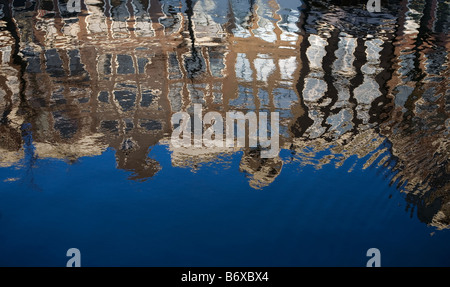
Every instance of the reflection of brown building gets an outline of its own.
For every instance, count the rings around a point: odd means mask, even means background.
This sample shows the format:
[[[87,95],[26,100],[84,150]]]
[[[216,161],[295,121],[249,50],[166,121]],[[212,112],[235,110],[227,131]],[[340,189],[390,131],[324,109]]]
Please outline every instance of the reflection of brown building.
[[[0,19],[0,167],[5,167],[13,165],[23,159],[24,155],[23,144],[20,126],[23,121],[22,117],[17,114],[18,106],[20,101],[19,98],[20,81],[18,76],[19,74],[19,67],[13,64],[13,54],[15,43],[14,39],[10,32],[6,29],[6,21]]]
[[[19,24],[21,35],[34,35],[40,46],[35,46],[33,41],[22,42],[28,63],[25,76],[27,83],[25,92],[30,103],[38,111],[33,119],[33,137],[37,156],[74,159],[83,156],[98,155],[108,146],[115,148],[119,168],[134,171],[133,179],[144,179],[152,176],[159,168],[159,164],[147,158],[148,148],[156,144],[168,132],[167,119],[171,118],[167,111],[168,105],[167,98],[160,96],[168,91],[164,85],[165,77],[165,44],[166,38],[155,38],[152,29],[152,22],[132,14],[127,16],[135,21],[121,19],[124,10],[130,11],[131,0],[125,3],[114,2],[105,9],[119,17],[106,17],[93,2],[86,1],[85,5],[90,13],[68,13],[66,9],[60,5],[46,10],[38,10],[37,17],[33,18],[34,23],[28,24],[29,19],[20,19]],[[149,9],[146,14],[149,18],[160,12]]]

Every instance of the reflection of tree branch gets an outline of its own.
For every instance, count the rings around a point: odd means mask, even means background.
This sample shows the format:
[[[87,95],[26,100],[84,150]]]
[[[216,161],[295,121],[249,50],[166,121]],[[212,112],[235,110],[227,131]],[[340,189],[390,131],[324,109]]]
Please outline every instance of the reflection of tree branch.
[[[35,154],[35,148],[33,144],[33,141],[31,128],[31,124],[23,124],[21,128],[22,132],[22,137],[24,144],[24,150],[25,154],[24,163],[26,170],[26,177],[29,178],[29,184],[31,188],[38,191],[43,191],[34,181],[33,169],[35,165],[37,160],[37,156]]]
[[[192,0],[186,0],[186,2],[187,8],[185,12],[188,18],[188,29],[191,41],[192,54],[195,50],[195,36],[193,28],[192,18],[193,14],[193,5]]]
[[[192,19],[193,13],[193,5],[194,5],[192,0],[186,0],[186,3],[187,7],[186,12],[185,12],[188,18],[188,29],[191,42],[191,57],[187,57],[185,61],[186,67],[187,72],[188,70],[189,78],[191,78],[195,77],[197,73],[198,73],[202,70],[203,66],[202,65],[202,61],[195,46],[195,34],[194,32]]]
[[[306,52],[310,45],[309,40],[303,40],[300,45],[299,50],[299,57],[301,61],[302,65],[299,74],[295,88],[296,88],[298,95],[302,95],[305,85],[305,79],[310,71],[309,62]],[[294,123],[290,128],[290,130],[295,137],[299,137],[303,135],[308,128],[312,125],[314,121],[308,117],[308,111],[309,109],[302,100],[300,104],[304,111],[303,115],[297,118]],[[303,11],[301,14],[300,18],[302,22],[300,27],[299,27],[301,31],[305,31],[304,35],[304,39],[307,39],[306,28],[305,28],[309,14],[310,7],[308,1],[303,1]]]

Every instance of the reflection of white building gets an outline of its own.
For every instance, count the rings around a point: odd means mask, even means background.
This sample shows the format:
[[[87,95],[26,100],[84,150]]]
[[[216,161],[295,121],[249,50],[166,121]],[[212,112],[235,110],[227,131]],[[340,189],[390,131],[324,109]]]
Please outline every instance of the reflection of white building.
[[[359,127],[365,129],[370,127],[369,121],[370,117],[369,112],[373,105],[374,101],[382,95],[380,88],[375,78],[383,70],[380,66],[381,51],[384,41],[379,36],[373,37],[364,41],[364,48],[366,56],[366,61],[359,72],[355,70],[356,52],[358,42],[356,37],[343,32],[333,36],[326,26],[316,34],[311,34],[308,39],[310,45],[306,52],[310,70],[304,81],[303,98],[308,109],[308,116],[315,122],[306,130],[306,136],[310,138],[317,138],[323,136],[335,138],[340,136],[353,129],[355,125],[355,116],[360,122]],[[326,81],[324,66],[330,64],[323,61],[327,54],[326,49],[330,42],[336,43],[337,48],[333,53],[333,62],[331,66],[332,80]],[[362,82],[353,88],[351,82],[362,75]],[[329,110],[333,110],[330,114],[325,113]],[[354,110],[354,104],[355,100],[357,104]]]
[[[361,119],[363,125],[368,125],[370,116],[369,111],[375,99],[381,96],[380,87],[374,78],[384,70],[379,66],[381,62],[380,58],[381,54],[382,46],[384,42],[378,38],[365,41],[367,62],[361,67],[361,71],[364,75],[364,79],[362,84],[354,89],[354,96],[358,103],[356,111],[358,119]]]

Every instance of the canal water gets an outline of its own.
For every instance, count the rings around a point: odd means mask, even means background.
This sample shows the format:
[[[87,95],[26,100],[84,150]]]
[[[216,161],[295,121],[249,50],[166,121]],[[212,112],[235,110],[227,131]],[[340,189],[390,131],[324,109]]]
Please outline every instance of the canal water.
[[[0,266],[67,266],[67,249],[78,248],[82,266],[367,266],[369,248],[379,249],[381,266],[450,266],[449,102],[449,3],[443,0],[376,1],[380,9],[370,13],[364,1],[288,0],[13,0],[0,0]],[[274,156],[263,157],[264,146],[250,146],[249,128],[244,146],[174,145],[173,134],[182,126],[171,117],[177,113],[194,117],[195,106],[224,120],[230,113],[278,115],[279,122],[269,122],[270,137],[279,139]]]

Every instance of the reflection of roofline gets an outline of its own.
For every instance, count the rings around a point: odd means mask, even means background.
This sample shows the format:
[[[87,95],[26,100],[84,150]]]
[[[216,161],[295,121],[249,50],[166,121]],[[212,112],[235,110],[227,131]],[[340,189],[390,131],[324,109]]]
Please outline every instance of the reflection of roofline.
[[[38,157],[43,158],[63,159],[75,160],[82,157],[93,156],[97,156],[102,154],[106,150],[107,146],[106,144],[102,144],[101,140],[103,136],[102,134],[91,134],[77,140],[77,141],[70,143],[57,143],[38,142],[34,142],[35,153]]]

